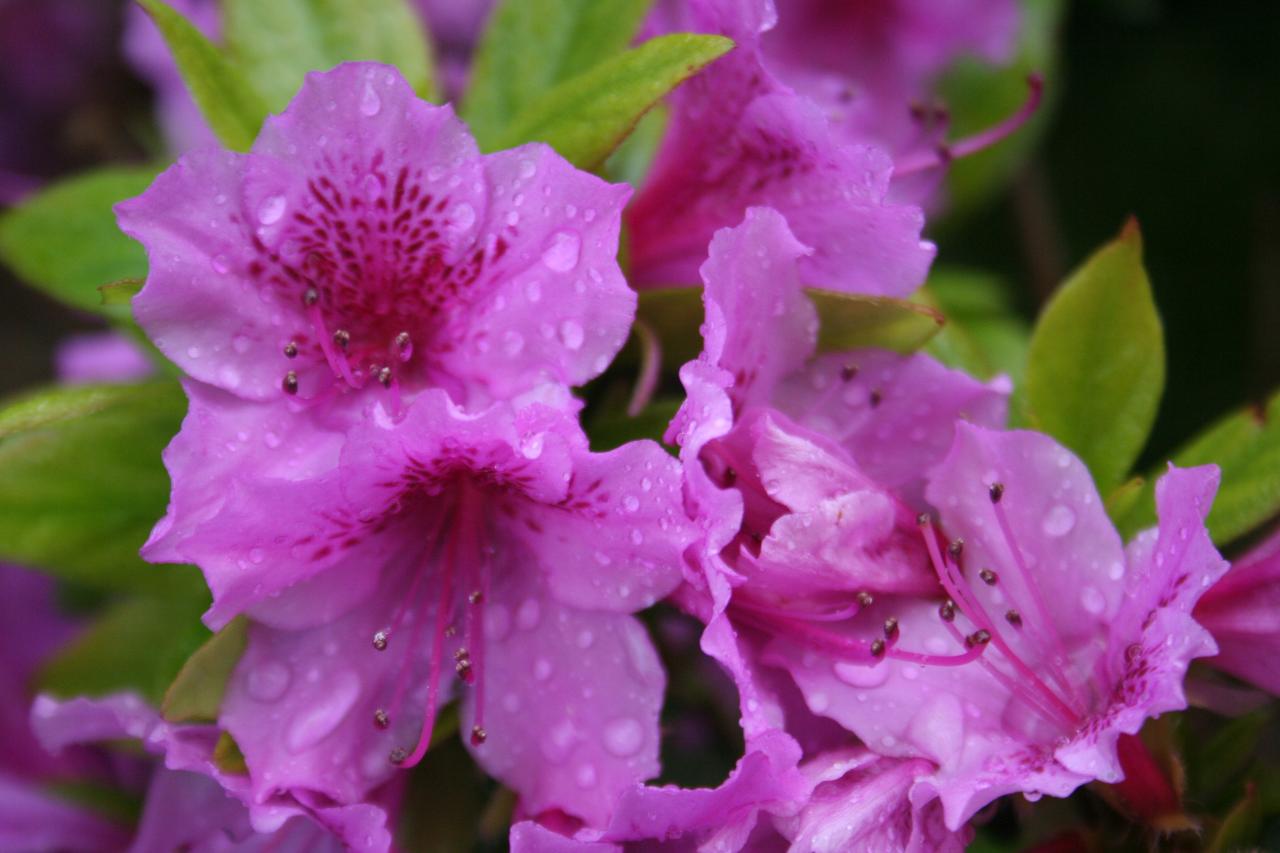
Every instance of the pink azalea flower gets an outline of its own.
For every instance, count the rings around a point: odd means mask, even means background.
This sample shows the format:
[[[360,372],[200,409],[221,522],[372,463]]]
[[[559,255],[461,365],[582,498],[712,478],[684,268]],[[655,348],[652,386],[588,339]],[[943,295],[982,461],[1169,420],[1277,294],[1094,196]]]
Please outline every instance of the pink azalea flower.
[[[123,739],[138,740],[147,751],[163,758],[163,765],[155,770],[148,786],[143,812],[129,849],[139,851],[193,849],[367,851],[388,849],[390,841],[384,808],[374,805],[337,806],[284,797],[256,803],[249,799],[248,777],[220,770],[212,757],[219,734],[214,726],[168,724],[138,696],[124,692],[99,699],[80,698],[62,702],[40,695],[31,709],[31,725],[41,743],[53,753],[72,745]]]
[[[1273,535],[1233,564],[1225,576],[1208,590],[1195,606],[1195,620],[1209,630],[1218,646],[1218,654],[1205,662],[1211,665],[1280,696],[1280,535]]]
[[[1017,32],[1018,10],[1014,0],[880,0],[850,3],[839,0],[792,0],[781,5],[777,26],[764,36],[764,48],[773,69],[788,85],[822,105],[842,138],[880,144],[898,156],[940,143],[947,124],[922,105],[932,102],[935,78],[962,56],[974,56],[997,65],[1010,60]]]
[[[934,245],[921,239],[923,215],[918,207],[893,204],[885,200],[894,166],[885,152],[868,145],[851,145],[836,137],[819,107],[778,81],[765,66],[759,35],[773,26],[773,8],[766,0],[691,0],[661,13],[655,22],[658,29],[721,33],[735,39],[737,48],[674,92],[670,126],[648,182],[628,211],[632,280],[638,287],[693,282],[715,229],[737,224],[748,206],[769,205],[783,212],[801,240],[814,250],[798,262],[806,284],[862,293],[905,295],[922,283],[934,255]]]
[[[153,373],[155,368],[150,358],[140,345],[124,334],[112,331],[74,335],[62,342],[55,353],[55,367],[59,381],[68,384],[98,382],[124,382],[141,379]]]
[[[679,502],[679,466],[654,443],[633,443],[606,454],[591,454],[575,417],[554,406],[497,404],[477,414],[466,414],[438,389],[419,394],[396,421],[380,406],[326,449],[305,430],[284,434],[274,450],[257,440],[259,415],[276,407],[241,402],[218,390],[194,397],[192,411],[169,462],[176,481],[239,465],[237,476],[222,479],[217,501],[197,486],[176,494],[161,546],[166,556],[199,564],[215,596],[207,621],[216,628],[241,611],[255,619],[250,645],[229,687],[221,721],[246,754],[256,800],[285,792],[308,791],[338,803],[357,802],[402,766],[417,764],[429,746],[436,714],[460,686],[465,738],[476,759],[538,810],[558,808],[594,824],[607,818],[617,791],[658,772],[657,721],[665,678],[643,627],[630,614],[667,595],[680,579],[679,559],[691,536]],[[252,424],[254,438],[226,451],[224,438]]]
[[[636,301],[616,263],[619,214],[628,192],[575,169],[545,145],[535,144],[483,156],[451,109],[420,101],[395,69],[370,63],[348,63],[328,72],[311,74],[285,113],[267,120],[250,154],[203,149],[185,155],[141,196],[116,206],[120,226],[146,246],[151,267],[146,285],[133,301],[135,316],[160,349],[191,376],[249,400],[307,397],[315,405],[362,397],[360,389],[377,388],[395,401],[427,387],[445,387],[461,404],[476,405],[514,396],[543,381],[577,385],[601,373],[627,336]]]

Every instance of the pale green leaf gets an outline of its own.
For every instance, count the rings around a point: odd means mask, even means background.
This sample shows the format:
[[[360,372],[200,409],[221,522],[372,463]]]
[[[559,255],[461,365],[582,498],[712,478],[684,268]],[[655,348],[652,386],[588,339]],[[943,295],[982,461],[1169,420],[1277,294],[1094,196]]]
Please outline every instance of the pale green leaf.
[[[248,623],[246,617],[240,616],[233,620],[196,650],[186,661],[165,693],[161,705],[161,713],[169,722],[216,722],[227,684],[246,647],[248,638]]]
[[[1128,223],[1118,238],[1099,250],[1061,286],[1043,312],[1032,335],[1027,365],[1026,396],[1031,424],[1062,442],[1086,462],[1099,489],[1106,493],[1126,476],[1144,445],[1155,418],[1165,379],[1163,332],[1142,260],[1142,241],[1136,222]]]

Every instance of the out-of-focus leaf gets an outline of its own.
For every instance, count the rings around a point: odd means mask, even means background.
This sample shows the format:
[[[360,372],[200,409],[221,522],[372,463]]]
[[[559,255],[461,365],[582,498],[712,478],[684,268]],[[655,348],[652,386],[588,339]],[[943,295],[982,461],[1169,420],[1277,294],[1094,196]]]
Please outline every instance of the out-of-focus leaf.
[[[222,731],[214,749],[212,757],[215,765],[223,772],[234,775],[246,775],[248,771],[247,763],[241,749],[229,733]]]
[[[491,15],[473,64],[462,113],[483,148],[495,142],[517,114],[558,84],[587,70],[628,47],[653,0],[503,0]]]
[[[916,295],[918,300],[939,310],[946,318],[946,324],[928,344],[928,351],[946,364],[966,371],[981,379],[988,379],[998,374],[1008,375],[1015,385],[1020,385],[1024,377],[1030,334],[1030,325],[1015,312],[999,279],[988,273],[970,270],[935,268],[926,286]]]
[[[98,588],[163,589],[173,580],[174,568],[144,564],[137,552],[168,503],[169,484],[160,454],[179,427],[185,411],[185,397],[176,382],[154,382],[136,385],[95,385],[51,389],[26,396],[0,408],[0,557]]]
[[[1261,408],[1248,408],[1228,415],[1172,454],[1172,461],[1181,468],[1213,463],[1221,467],[1221,485],[1206,523],[1215,542],[1225,544],[1253,530],[1280,513],[1280,394],[1276,394]],[[1163,465],[1148,474],[1146,487],[1125,512],[1115,516],[1118,528],[1127,536],[1154,524],[1156,520],[1154,498],[1155,481],[1165,472]]]
[[[118,308],[105,307],[98,287],[114,280],[144,277],[147,269],[144,248],[118,230],[112,208],[115,203],[142,193],[156,176],[155,168],[108,168],[82,174],[53,184],[23,204],[0,216],[0,258],[23,280],[71,307],[117,317],[128,315]]]
[[[858,295],[809,288],[805,290],[816,306],[820,319],[818,351],[828,352],[867,348],[886,349],[901,353],[911,353],[923,346],[943,328],[945,319],[941,313],[927,306],[903,300],[886,297]]]
[[[411,771],[396,837],[403,849],[436,853],[476,849],[481,818],[494,787],[477,768],[458,738],[450,737],[433,747],[427,759]]]
[[[1271,707],[1264,707],[1234,719],[1222,720],[1209,737],[1188,739],[1185,747],[1188,762],[1190,791],[1197,800],[1215,808],[1229,802],[1233,792],[1239,793],[1242,778],[1257,754],[1260,737],[1274,725],[1275,713]]]
[[[246,618],[242,616],[236,618],[208,640],[187,659],[176,677],[165,693],[161,705],[161,713],[169,722],[213,722],[217,720],[227,684],[246,647],[248,626]]]
[[[493,147],[503,149],[534,140],[548,143],[573,164],[584,169],[596,169],[635,127],[640,118],[674,87],[732,48],[732,40],[712,35],[675,34],[654,38],[563,82],[527,104],[495,138],[500,141]]]
[[[1165,377],[1163,332],[1142,260],[1142,240],[1136,221],[1128,222],[1118,238],[1101,248],[1061,286],[1045,309],[1034,330],[1029,349],[1026,383],[1026,397],[1031,425],[1055,437],[1082,458],[1088,466],[1099,489],[1106,493],[1126,476],[1146,441],[1157,411]]]
[[[1250,849],[1260,830],[1263,818],[1262,804],[1253,785],[1248,784],[1244,796],[1232,807],[1215,833],[1206,849],[1206,853],[1225,853]]]
[[[616,448],[630,441],[648,439],[661,442],[667,427],[682,402],[678,399],[660,399],[651,403],[635,417],[629,417],[619,409],[605,416],[592,420],[587,429],[593,450],[599,452]]]
[[[307,72],[328,69],[345,61],[368,60],[395,65],[418,94],[429,99],[435,94],[431,57],[423,23],[404,0],[222,0],[222,18],[228,51],[274,113],[284,108],[300,87]]]
[[[1036,115],[1010,137],[983,151],[950,163],[947,176],[948,218],[961,217],[984,201],[1005,182],[1035,147],[1049,123],[1058,91],[1063,87],[1057,60],[1058,32],[1066,5],[1062,0],[1023,0],[1018,4],[1020,32],[1016,54],[1012,62],[993,66],[975,59],[963,59],[941,82],[940,94],[950,116],[950,137],[957,140],[991,127],[1016,112],[1027,97],[1027,76],[1037,72],[1047,80],[1045,96]]]
[[[238,67],[234,64],[188,20],[161,0],[136,0],[151,17],[167,43],[189,92],[212,130],[227,147],[237,151],[246,151],[251,146],[268,111],[265,103]],[[274,1],[263,6],[276,6]]]
[[[209,601],[196,569],[183,567],[172,570],[183,573],[185,583],[163,596],[142,595],[126,599],[111,605],[71,644],[62,650],[44,666],[36,679],[40,688],[62,697],[81,695],[100,695],[125,690],[137,690],[151,702],[158,703],[184,662],[209,634],[200,621],[200,614],[207,608]]]
[[[605,163],[604,174],[609,180],[638,187],[642,185],[657,152],[667,125],[669,114],[665,106],[660,103],[642,117],[631,134],[626,137]]]

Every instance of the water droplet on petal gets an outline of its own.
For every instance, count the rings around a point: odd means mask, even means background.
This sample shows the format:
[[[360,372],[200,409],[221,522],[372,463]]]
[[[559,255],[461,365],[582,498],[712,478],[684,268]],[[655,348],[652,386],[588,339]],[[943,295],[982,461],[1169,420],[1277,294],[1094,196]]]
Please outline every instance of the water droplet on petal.
[[[623,758],[633,755],[640,749],[644,741],[644,727],[636,720],[629,717],[622,717],[609,722],[604,729],[604,744],[607,750],[614,755]]]
[[[518,174],[521,179],[528,179],[534,176],[537,170],[533,161],[525,159],[518,162]]]
[[[476,214],[474,209],[470,204],[462,203],[455,206],[452,210],[449,225],[452,229],[462,231],[470,228],[474,223],[476,219]]]
[[[584,789],[588,789],[594,786],[597,780],[597,772],[594,766],[588,763],[580,766],[576,773],[576,781],[579,787]]]
[[[833,671],[836,677],[841,681],[852,686],[863,687],[873,687],[881,685],[888,679],[890,667],[882,664],[874,665],[862,665],[846,661],[841,661],[833,664]]]
[[[270,661],[251,668],[247,677],[247,690],[251,698],[261,702],[272,702],[280,698],[285,692],[291,679],[290,671],[286,665],[274,661]]]
[[[316,702],[307,706],[290,724],[285,735],[285,745],[291,752],[300,753],[314,746],[334,732],[355,703],[360,691],[360,681],[353,672],[344,672],[327,682],[325,690],[319,694]]]
[[[286,198],[282,195],[268,197],[258,209],[258,218],[260,223],[266,227],[279,221],[284,215],[286,208]]]
[[[567,348],[571,350],[576,350],[580,349],[584,341],[584,331],[581,325],[577,321],[570,319],[563,321],[560,327],[560,336],[562,341]]]
[[[581,248],[581,239],[576,233],[565,231],[561,231],[553,235],[551,242],[542,255],[542,260],[547,267],[558,272],[567,272],[575,268],[579,260]]]
[[[1100,615],[1104,610],[1106,606],[1106,600],[1100,591],[1096,588],[1092,586],[1085,586],[1081,593],[1081,604],[1084,609],[1091,614],[1096,615]]]
[[[532,630],[539,624],[541,613],[539,602],[533,598],[528,598],[519,606],[516,616],[516,623],[521,630]]]
[[[371,84],[366,83],[360,103],[360,112],[367,117],[372,117],[378,114],[382,106],[380,98],[374,89]]]
[[[626,495],[623,500],[623,507],[629,512],[636,512],[639,508],[640,504],[638,499],[633,495]]]
[[[1042,528],[1045,534],[1054,537],[1064,536],[1072,530],[1076,521],[1075,513],[1068,507],[1058,503],[1048,511],[1042,523]]]

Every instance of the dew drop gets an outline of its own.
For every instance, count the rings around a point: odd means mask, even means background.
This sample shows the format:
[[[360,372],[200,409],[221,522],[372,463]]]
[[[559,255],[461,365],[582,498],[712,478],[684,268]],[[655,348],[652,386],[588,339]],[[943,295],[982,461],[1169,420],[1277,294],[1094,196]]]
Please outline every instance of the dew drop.
[[[504,335],[503,342],[503,349],[508,356],[516,356],[523,350],[524,344],[524,338],[518,331],[510,330]]]
[[[533,598],[527,598],[519,607],[516,614],[516,623],[519,628],[526,631],[536,628],[540,621],[541,613],[539,602]]]
[[[219,274],[226,274],[231,269],[225,256],[220,254],[214,257],[211,262],[211,266],[214,271]]]
[[[1085,586],[1081,593],[1081,605],[1089,614],[1098,615],[1104,611],[1106,604],[1106,600],[1100,591],[1096,588],[1092,586]]]
[[[622,717],[609,722],[604,729],[604,745],[611,754],[623,758],[631,756],[638,752],[644,741],[644,727],[636,720],[629,717]]]
[[[626,510],[633,513],[639,510],[640,504],[639,500],[633,495],[626,495],[623,500],[623,505]]]
[[[455,206],[452,210],[449,225],[452,229],[461,231],[470,228],[474,223],[476,219],[476,214],[474,209],[470,204],[462,203]]]
[[[249,671],[247,679],[247,691],[252,698],[260,702],[272,702],[280,698],[285,692],[291,679],[290,672],[287,666],[278,662],[270,661],[254,667]]]
[[[371,84],[366,83],[360,103],[360,112],[367,117],[372,117],[378,114],[382,105],[381,100]]]
[[[873,687],[881,685],[889,678],[889,667],[885,665],[861,665],[846,661],[841,661],[833,664],[833,671],[836,677],[845,684],[857,687]]]
[[[535,662],[533,669],[533,674],[536,680],[541,681],[545,681],[549,679],[553,670],[552,664],[545,658],[538,658]]]
[[[268,197],[258,208],[258,219],[261,224],[269,226],[279,221],[284,215],[286,208],[286,198],[282,195]]]
[[[572,350],[576,350],[580,349],[584,341],[584,331],[582,326],[576,321],[568,318],[561,323],[559,331],[561,340],[568,349]]]
[[[1072,530],[1076,521],[1075,513],[1068,507],[1058,503],[1049,510],[1042,522],[1042,529],[1046,535],[1057,537],[1064,536]]]
[[[594,766],[588,763],[580,766],[576,773],[576,781],[579,787],[583,789],[589,789],[595,786],[597,779],[597,772]]]
[[[285,745],[291,752],[300,753],[314,746],[334,732],[355,703],[360,691],[360,681],[353,672],[343,672],[328,682],[323,693],[319,694],[316,702],[310,705],[292,721],[285,735]]]
[[[533,161],[526,159],[519,161],[518,168],[519,177],[526,180],[532,177],[536,174],[537,168]]]
[[[577,234],[567,231],[561,231],[553,235],[550,244],[543,253],[542,258],[544,264],[549,268],[558,272],[568,272],[577,266],[581,250],[581,239]]]

